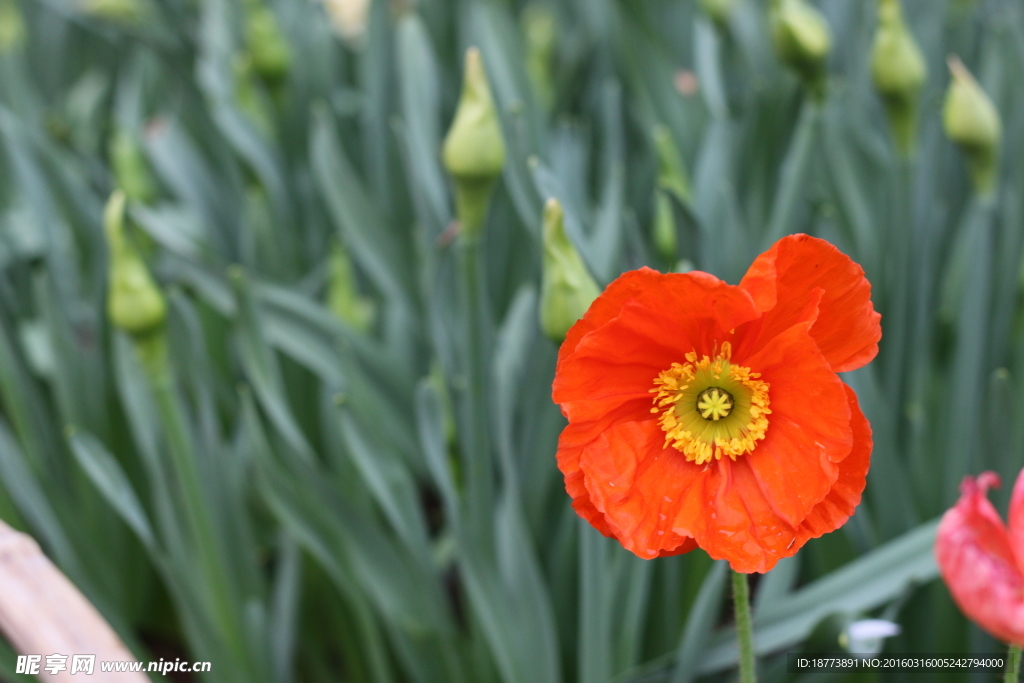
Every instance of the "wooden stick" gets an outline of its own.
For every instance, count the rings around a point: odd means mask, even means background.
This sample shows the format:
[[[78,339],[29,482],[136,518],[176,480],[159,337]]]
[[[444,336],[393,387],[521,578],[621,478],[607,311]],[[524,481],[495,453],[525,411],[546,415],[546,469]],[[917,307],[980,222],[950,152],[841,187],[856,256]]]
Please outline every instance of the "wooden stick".
[[[39,679],[69,683],[90,681],[96,683],[148,683],[149,679],[142,673],[133,672],[117,673],[101,672],[100,662],[130,662],[136,659],[96,609],[53,563],[43,554],[35,540],[0,521],[0,629],[19,654],[41,656]],[[72,655],[95,655],[95,666],[91,677],[82,673],[72,674]],[[53,674],[45,672],[47,655],[67,655],[66,669]]]

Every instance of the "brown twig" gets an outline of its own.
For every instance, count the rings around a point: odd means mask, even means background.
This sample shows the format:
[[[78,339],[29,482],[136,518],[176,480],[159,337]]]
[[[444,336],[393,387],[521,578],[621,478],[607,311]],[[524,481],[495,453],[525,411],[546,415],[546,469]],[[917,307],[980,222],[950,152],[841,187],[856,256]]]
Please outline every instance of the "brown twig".
[[[96,683],[146,683],[149,679],[142,673],[105,673],[100,670],[100,661],[134,661],[134,657],[96,609],[68,579],[42,552],[33,538],[17,531],[0,521],[0,629],[19,654],[42,656],[39,679],[72,683],[87,679]],[[96,665],[92,676],[71,675],[71,655],[96,655]],[[51,654],[67,655],[67,669],[54,674],[45,672],[46,656]]]

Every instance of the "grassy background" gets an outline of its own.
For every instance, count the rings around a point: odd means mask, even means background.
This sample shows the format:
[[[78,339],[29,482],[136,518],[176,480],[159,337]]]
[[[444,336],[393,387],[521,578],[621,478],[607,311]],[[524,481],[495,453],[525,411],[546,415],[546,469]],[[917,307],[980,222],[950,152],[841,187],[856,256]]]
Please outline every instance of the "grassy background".
[[[765,680],[790,680],[781,652],[835,648],[837,623],[866,614],[895,619],[905,631],[886,646],[894,652],[998,652],[1003,648],[966,622],[952,604],[930,557],[935,518],[954,501],[961,476],[990,468],[1003,473],[1002,505],[1022,458],[1021,252],[1024,235],[1024,92],[1024,9],[1013,0],[905,0],[905,12],[930,66],[914,159],[895,155],[868,66],[876,9],[869,0],[821,0],[834,37],[826,99],[816,106],[772,53],[763,1],[739,0],[727,28],[716,28],[690,0],[560,0],[539,5],[556,26],[549,53],[537,28],[525,35],[520,1],[373,1],[361,38],[339,40],[320,4],[303,0],[0,0],[0,518],[33,534],[143,660],[180,657],[214,662],[209,681],[623,682],[730,680],[735,653],[722,571],[701,552],[645,563],[599,535],[572,513],[553,459],[562,417],[549,399],[556,347],[538,332],[541,201],[557,196],[566,209],[568,231],[600,285],[641,264],[672,270],[680,259],[736,283],[753,257],[783,233],[806,232],[829,239],[866,267],[883,320],[882,352],[873,364],[848,376],[875,430],[875,450],[864,503],[844,529],[812,542],[755,585],[756,639]],[[457,99],[462,54],[469,44],[482,48],[510,154],[483,236],[487,394],[475,397],[468,384],[450,193],[437,153]],[[130,339],[105,321],[107,251],[102,228],[102,205],[118,185],[129,194],[131,227],[169,301],[170,374],[146,373]],[[1004,122],[1003,165],[994,198],[973,195],[961,154],[942,135],[940,109],[949,53],[958,53],[993,98]],[[668,193],[677,253],[659,254],[654,242],[659,125],[687,171],[691,193]],[[487,449],[466,448],[474,408],[487,416]],[[0,639],[0,679],[15,681],[13,651]],[[275,27],[288,59],[270,53]]]

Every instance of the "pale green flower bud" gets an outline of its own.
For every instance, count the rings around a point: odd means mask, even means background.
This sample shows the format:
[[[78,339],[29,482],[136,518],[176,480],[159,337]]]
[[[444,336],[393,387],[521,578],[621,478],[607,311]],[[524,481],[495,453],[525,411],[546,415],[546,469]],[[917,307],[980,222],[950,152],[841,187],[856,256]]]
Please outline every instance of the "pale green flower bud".
[[[952,9],[955,11],[950,18],[953,20],[963,20],[978,2],[978,0],[954,0]]]
[[[1001,141],[1001,121],[995,106],[985,92],[958,58],[952,56],[948,62],[953,77],[946,96],[943,112],[944,128],[949,139],[958,145],[966,155],[975,190],[981,194],[989,194],[994,190],[998,167],[999,149]]]
[[[160,328],[166,318],[167,308],[164,296],[156,284],[137,249],[125,232],[125,194],[118,189],[112,194],[104,213],[105,229],[110,251],[109,272],[109,286],[107,298],[107,313],[111,323],[135,337],[143,337]]]
[[[117,184],[128,200],[143,203],[150,203],[155,199],[157,192],[149,166],[137,137],[124,129],[116,131],[109,144],[110,161]]]
[[[654,127],[653,136],[654,145],[658,160],[658,185],[674,194],[680,202],[689,203],[691,199],[691,194],[687,172],[677,146],[668,128],[662,125]]]
[[[913,36],[904,23],[899,0],[880,0],[878,11],[878,27],[873,44],[871,65],[874,84],[884,101],[896,143],[901,153],[908,156],[912,152],[916,133],[917,106],[919,95],[926,81],[927,69],[923,55]]]
[[[24,20],[20,10],[15,0],[0,0],[0,54],[6,54],[16,49],[24,42],[26,34]]]
[[[330,255],[329,267],[328,306],[339,319],[347,323],[354,329],[365,332],[370,329],[375,313],[373,302],[359,294],[354,270],[349,256],[340,244],[335,244]]]
[[[458,435],[450,393],[446,381],[443,366],[436,359],[431,363],[428,381],[436,393],[440,406],[444,437],[450,449],[455,449],[458,441]],[[459,471],[461,460],[449,452],[449,463],[456,481],[460,480]]]
[[[140,22],[147,13],[147,9],[140,0],[80,0],[80,6],[83,12],[96,17],[116,22],[128,24]]]
[[[370,0],[322,0],[324,6],[333,27],[337,34],[353,47],[359,47],[364,39],[368,23]]]
[[[471,47],[466,54],[463,88],[454,120],[444,142],[442,154],[445,168],[453,178],[456,203],[456,212],[464,234],[474,238],[482,228],[493,187],[504,166],[506,153],[504,141],[480,51]]]
[[[525,44],[527,74],[540,102],[545,109],[550,109],[554,100],[554,87],[552,71],[557,32],[556,16],[551,7],[545,4],[531,3],[523,11],[521,20]]]
[[[733,10],[737,3],[737,0],[701,0],[700,5],[703,10],[712,20],[720,28],[728,25],[729,18]]]
[[[658,252],[666,259],[675,259],[677,246],[675,219],[670,193],[682,204],[689,204],[691,197],[688,175],[677,146],[668,128],[662,125],[654,127],[653,136],[654,146],[658,161],[658,186],[655,191],[655,213],[653,231],[654,244]]]
[[[239,108],[260,133],[269,138],[273,135],[274,127],[271,104],[264,89],[260,88],[255,77],[251,56],[240,54],[233,59],[234,89],[235,101]]]
[[[773,0],[770,11],[770,20],[774,44],[779,59],[797,72],[811,90],[820,96],[823,92],[826,61],[831,48],[831,38],[828,26],[822,14],[806,0]]]
[[[695,270],[696,268],[694,263],[691,260],[683,258],[676,262],[673,272],[678,273],[687,273]]]
[[[563,211],[558,201],[552,198],[545,205],[543,219],[543,266],[540,305],[540,321],[543,332],[553,340],[560,343],[574,323],[581,318],[600,293],[598,286],[588,271],[578,252],[565,234]]]
[[[653,239],[655,247],[660,255],[666,259],[674,259],[677,249],[677,240],[675,218],[670,196],[665,189],[659,187],[655,191],[655,210],[653,230]]]
[[[284,80],[290,65],[290,51],[278,25],[277,19],[270,9],[257,0],[247,0],[246,5],[246,34],[247,46],[253,69],[268,84],[276,85]]]

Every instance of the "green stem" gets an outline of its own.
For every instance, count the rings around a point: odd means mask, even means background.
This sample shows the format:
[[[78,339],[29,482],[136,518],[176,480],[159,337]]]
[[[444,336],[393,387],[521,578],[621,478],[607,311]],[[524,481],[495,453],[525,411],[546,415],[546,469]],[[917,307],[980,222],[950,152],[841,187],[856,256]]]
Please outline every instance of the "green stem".
[[[1007,668],[1005,674],[1004,683],[1017,683],[1018,679],[1022,650],[1021,646],[1017,645],[1010,645],[1008,652],[1008,659]]]
[[[819,130],[823,109],[823,104],[813,97],[807,97],[803,103],[798,123],[781,170],[781,176],[776,191],[767,229],[765,247],[769,246],[784,236],[794,231],[798,212],[806,195],[813,163],[820,137]]]
[[[950,319],[955,322],[956,343],[952,356],[951,386],[956,387],[948,403],[950,429],[946,438],[947,452],[942,469],[945,474],[944,493],[955,497],[961,478],[953,472],[968,472],[977,467],[980,454],[976,447],[983,435],[982,413],[975,408],[984,402],[989,368],[992,338],[991,311],[995,284],[993,272],[996,222],[996,208],[993,197],[976,195],[972,200],[960,229],[962,242],[956,245],[947,277],[951,289],[942,305]]]
[[[475,533],[483,533],[491,516],[492,473],[488,437],[487,349],[485,291],[481,270],[480,241],[477,233],[463,233],[460,237],[460,250],[466,353],[465,375],[466,383],[463,404],[463,428],[466,432],[462,440],[468,518]]]
[[[239,662],[245,662],[248,656],[242,635],[236,623],[237,608],[233,601],[232,585],[217,536],[214,521],[202,483],[202,477],[198,467],[186,420],[175,389],[174,378],[168,363],[166,331],[162,330],[147,338],[135,340],[137,353],[148,377],[165,434],[173,470],[180,487],[182,507],[192,534],[199,564],[205,577],[205,598],[211,607],[212,617]]]
[[[739,655],[740,683],[756,683],[755,658],[753,644],[753,632],[749,593],[748,578],[746,574],[734,571],[732,576],[735,620],[739,647]]]
[[[891,218],[885,238],[888,242],[885,272],[885,278],[891,298],[887,302],[889,326],[886,331],[889,338],[885,343],[891,351],[887,356],[889,366],[885,372],[889,383],[885,388],[889,396],[893,398],[892,406],[897,407],[904,405],[905,372],[910,363],[907,341],[911,322],[908,308],[910,300],[910,289],[913,285],[912,253],[913,220],[912,216],[913,166],[911,159],[900,158],[894,171],[893,184],[894,191],[891,197]]]

